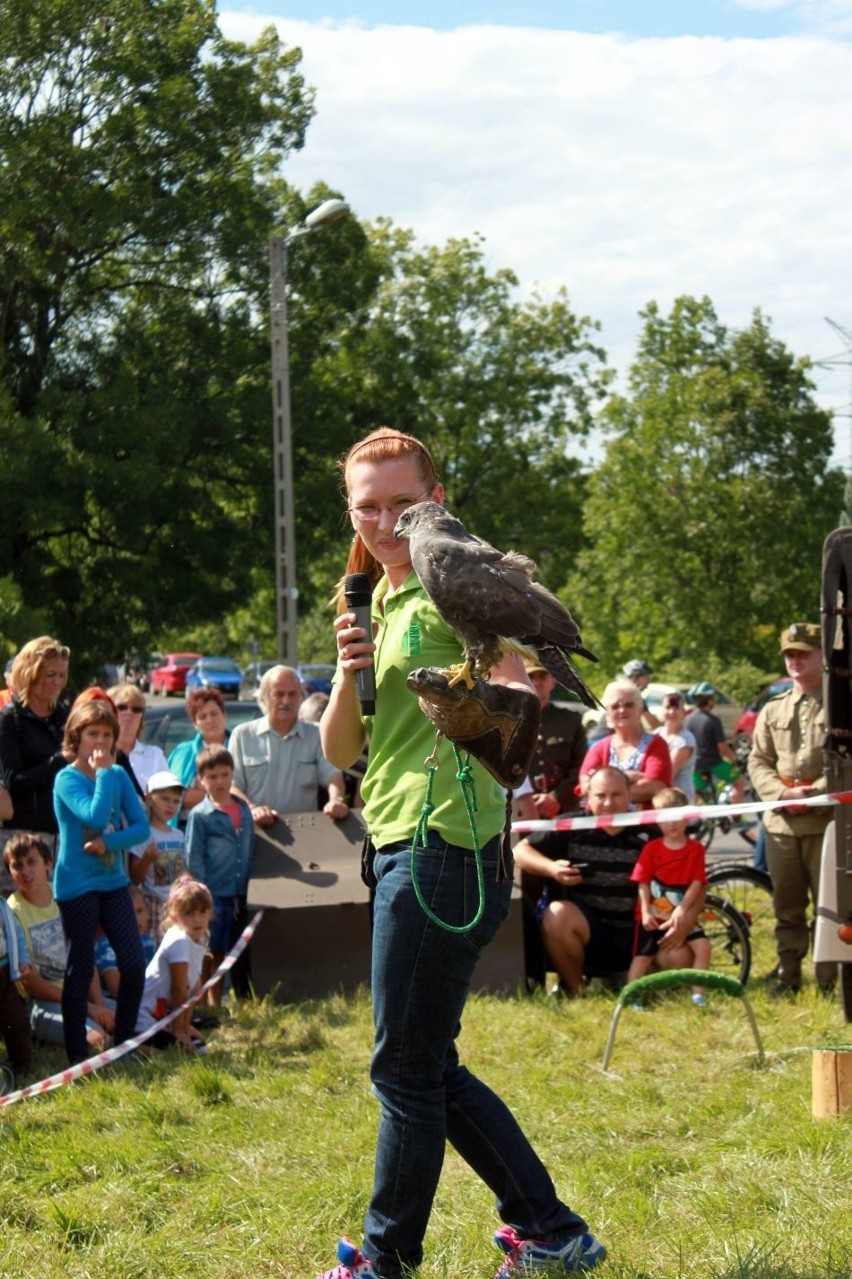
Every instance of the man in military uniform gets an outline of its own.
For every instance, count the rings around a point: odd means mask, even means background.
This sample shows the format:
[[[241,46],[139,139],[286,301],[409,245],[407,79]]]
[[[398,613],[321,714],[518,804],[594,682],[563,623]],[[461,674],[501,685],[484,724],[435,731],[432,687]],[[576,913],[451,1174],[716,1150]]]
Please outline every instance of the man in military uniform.
[[[820,625],[796,622],[781,634],[780,648],[793,684],[789,691],[768,701],[756,721],[748,772],[760,800],[801,799],[826,791],[822,745],[826,730],[822,696],[822,661]],[[776,919],[775,933],[779,961],[777,994],[797,994],[800,988],[802,963],[808,951],[810,929],[807,916],[809,892],[815,909],[819,895],[819,879],[823,834],[832,817],[831,809],[793,806],[765,813],[768,869],[773,883],[773,902]],[[816,979],[821,986],[828,987],[836,976],[836,965],[816,965]]]
[[[524,660],[527,672],[538,696],[541,708],[539,735],[530,775],[534,793],[532,797],[536,817],[546,819],[554,817],[559,813],[576,809],[580,803],[575,792],[579,771],[587,750],[587,740],[580,713],[550,703],[550,697],[557,681],[546,669],[533,660]]]

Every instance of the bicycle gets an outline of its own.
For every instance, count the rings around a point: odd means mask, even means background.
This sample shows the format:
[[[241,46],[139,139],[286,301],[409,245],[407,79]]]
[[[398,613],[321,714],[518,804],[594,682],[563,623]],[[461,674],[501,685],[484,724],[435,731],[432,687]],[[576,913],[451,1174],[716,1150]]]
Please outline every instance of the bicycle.
[[[712,818],[698,818],[695,824],[690,826],[690,831],[708,850],[717,829],[724,835],[733,830],[747,843],[751,845],[753,841],[748,837],[754,826],[754,822],[745,827],[733,817],[725,815]],[[694,776],[696,805],[718,805],[733,804],[733,782],[717,783],[711,773],[695,771]],[[753,799],[754,795],[746,776],[746,799]]]
[[[772,897],[772,883],[768,874],[750,865],[730,862],[708,870],[708,886],[715,889],[734,907],[747,923],[749,934],[752,979],[759,981],[770,981],[777,975],[777,957],[775,937],[775,916]]]
[[[711,945],[710,971],[720,973],[736,979],[744,986],[751,972],[752,954],[749,923],[740,911],[727,899],[716,894],[708,893],[698,921]]]

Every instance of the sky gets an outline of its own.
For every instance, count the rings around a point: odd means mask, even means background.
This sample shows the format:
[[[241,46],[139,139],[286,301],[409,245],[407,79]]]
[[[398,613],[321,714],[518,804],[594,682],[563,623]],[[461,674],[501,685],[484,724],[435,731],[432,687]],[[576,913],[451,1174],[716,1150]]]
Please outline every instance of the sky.
[[[488,269],[512,268],[523,296],[567,288],[573,311],[601,322],[599,340],[622,377],[634,356],[642,322],[638,312],[652,299],[666,312],[679,294],[709,295],[723,325],[745,327],[757,307],[770,319],[773,333],[794,352],[824,364],[813,372],[821,404],[835,411],[836,462],[852,468],[852,0],[542,0],[538,3],[359,0],[220,0],[219,23],[227,36],[248,41],[273,22],[285,43],[302,49],[301,73],[316,92],[316,111],[304,149],[288,159],[283,176],[302,192],[320,180],[342,194],[360,220],[386,216],[430,245],[482,233]]]

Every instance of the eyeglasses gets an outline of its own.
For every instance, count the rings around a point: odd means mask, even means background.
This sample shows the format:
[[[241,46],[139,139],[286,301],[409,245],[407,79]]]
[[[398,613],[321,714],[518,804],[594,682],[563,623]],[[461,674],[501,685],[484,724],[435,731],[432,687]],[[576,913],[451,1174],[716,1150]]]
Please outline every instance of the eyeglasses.
[[[405,497],[397,499],[390,503],[381,503],[369,502],[347,507],[348,512],[357,520],[363,523],[376,522],[379,518],[382,510],[386,510],[396,518],[406,510],[431,493],[430,489],[413,498]]]
[[[606,709],[613,710],[632,709],[638,705],[638,703],[633,701],[617,701],[610,704]]]
[[[133,704],[121,703],[123,704],[116,704],[116,710],[119,712],[124,712],[128,711],[140,715],[144,713],[144,707]]]

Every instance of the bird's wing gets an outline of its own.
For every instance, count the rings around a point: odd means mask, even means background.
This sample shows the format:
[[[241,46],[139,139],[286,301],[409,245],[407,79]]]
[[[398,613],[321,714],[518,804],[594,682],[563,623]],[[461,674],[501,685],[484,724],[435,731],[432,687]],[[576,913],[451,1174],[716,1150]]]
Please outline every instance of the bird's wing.
[[[536,608],[531,610],[531,616],[537,616],[537,628],[530,627],[528,634],[562,648],[575,649],[579,648],[579,628],[567,608],[555,596],[539,583],[530,582],[530,590],[535,600]]]
[[[530,575],[534,567],[532,561],[511,551],[507,556],[479,539],[463,540],[439,536],[412,538],[412,563],[425,589],[451,626],[472,625],[485,635],[512,636],[537,624],[537,616],[530,616]]]

